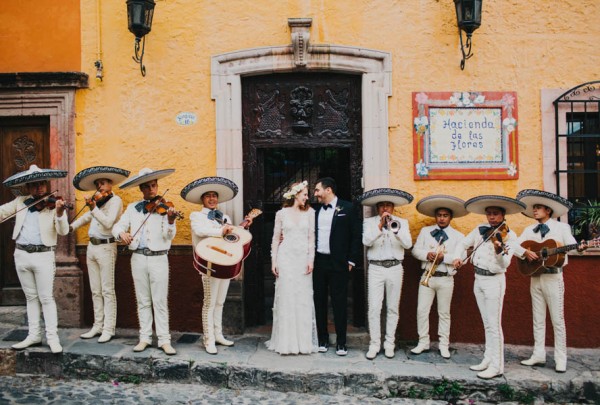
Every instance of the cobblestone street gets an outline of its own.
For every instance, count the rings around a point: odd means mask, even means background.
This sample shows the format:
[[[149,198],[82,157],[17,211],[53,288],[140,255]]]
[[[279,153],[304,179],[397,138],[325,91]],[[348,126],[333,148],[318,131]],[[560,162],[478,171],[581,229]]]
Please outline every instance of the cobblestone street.
[[[386,404],[444,404],[444,401],[434,401],[399,399],[389,399],[381,400],[370,397],[363,398],[357,397],[304,394],[293,392],[282,393],[273,391],[237,390],[218,388],[197,384],[163,383],[144,383],[140,384],[124,383],[114,381],[100,382],[81,380],[56,380],[45,377],[19,376],[17,377],[0,377],[0,404],[148,404],[304,404]]]

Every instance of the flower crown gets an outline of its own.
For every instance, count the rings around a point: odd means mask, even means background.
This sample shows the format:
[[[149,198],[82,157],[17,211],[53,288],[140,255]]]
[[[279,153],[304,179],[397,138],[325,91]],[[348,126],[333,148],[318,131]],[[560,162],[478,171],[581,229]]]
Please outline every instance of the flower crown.
[[[282,195],[286,199],[291,199],[295,197],[298,193],[308,186],[308,181],[304,181],[300,183],[290,188],[291,189]]]

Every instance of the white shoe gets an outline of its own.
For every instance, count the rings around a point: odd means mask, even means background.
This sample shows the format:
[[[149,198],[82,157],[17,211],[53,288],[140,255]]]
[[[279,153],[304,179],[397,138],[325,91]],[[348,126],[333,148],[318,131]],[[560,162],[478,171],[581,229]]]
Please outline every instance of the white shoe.
[[[159,347],[164,351],[165,354],[170,355],[174,355],[177,353],[170,343],[166,343]]]
[[[390,359],[394,357],[395,353],[394,348],[390,347],[384,349],[384,353],[385,357],[390,358]]]
[[[112,339],[113,335],[109,334],[111,333],[103,332],[99,338],[98,341],[98,343],[104,343],[108,342]]]
[[[150,344],[146,342],[140,341],[133,349],[134,352],[141,352],[145,350]]]
[[[56,354],[64,352],[63,351],[63,349],[59,342],[60,341],[51,341],[53,342],[48,342],[48,344],[52,353]]]
[[[366,358],[370,360],[372,360],[376,357],[380,350],[373,346],[369,346],[369,348],[366,354]]]
[[[215,344],[209,344],[205,346],[205,349],[208,354],[215,355],[218,353]]]
[[[544,358],[535,357],[533,356],[528,359],[524,360],[523,359],[520,363],[521,365],[528,366],[543,365],[547,362],[546,361]]]
[[[234,345],[234,342],[225,338],[224,336],[220,335],[221,336],[216,336],[215,341],[215,343],[220,345],[229,347]]]
[[[95,337],[96,336],[101,334],[103,332],[99,329],[93,328],[91,330],[87,332],[80,335],[80,338],[85,339],[90,339]]]
[[[417,346],[412,349],[411,348],[411,353],[416,354],[420,354],[424,352],[428,352],[430,348],[429,344],[421,343],[420,342]]]
[[[444,358],[448,360],[451,356],[448,346],[439,346],[440,355]]]
[[[504,374],[495,369],[491,368],[487,368],[486,370],[482,371],[477,374],[477,377],[483,379],[490,379],[501,376]]]
[[[41,338],[36,339],[28,336],[25,340],[24,340],[11,346],[13,350],[21,350],[34,346],[40,346],[42,341]]]
[[[566,363],[556,363],[555,370],[558,373],[565,373],[567,368],[566,365]]]
[[[486,370],[489,366],[491,362],[489,359],[482,359],[484,360],[480,363],[479,364],[470,366],[470,370],[475,371],[482,371]]]

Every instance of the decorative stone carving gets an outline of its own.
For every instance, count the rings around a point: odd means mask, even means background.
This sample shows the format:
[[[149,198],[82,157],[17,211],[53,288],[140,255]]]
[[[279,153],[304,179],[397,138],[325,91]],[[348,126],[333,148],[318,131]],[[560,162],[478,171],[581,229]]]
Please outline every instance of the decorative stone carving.
[[[292,123],[292,127],[296,133],[306,133],[311,129],[311,125],[307,122],[312,118],[313,112],[313,92],[308,87],[300,86],[292,90],[290,102],[290,115],[294,118],[295,122]]]
[[[307,64],[306,58],[307,59],[310,35],[310,28],[312,24],[312,18],[288,18],[288,24],[291,29],[291,40],[294,56],[294,62],[297,67],[305,67]]]
[[[349,135],[348,123],[349,119],[348,114],[348,98],[349,94],[347,88],[336,93],[329,89],[324,92],[327,98],[319,103],[319,114],[318,118],[322,121],[322,129],[319,133],[320,136],[335,137],[348,137]]]
[[[285,116],[280,112],[284,105],[284,103],[279,101],[280,92],[276,90],[269,92],[258,90],[256,96],[258,100],[258,105],[255,109],[255,113],[257,114],[257,119],[259,123],[256,135],[259,137],[264,137],[268,138],[273,137],[278,137],[282,135],[281,124]]]

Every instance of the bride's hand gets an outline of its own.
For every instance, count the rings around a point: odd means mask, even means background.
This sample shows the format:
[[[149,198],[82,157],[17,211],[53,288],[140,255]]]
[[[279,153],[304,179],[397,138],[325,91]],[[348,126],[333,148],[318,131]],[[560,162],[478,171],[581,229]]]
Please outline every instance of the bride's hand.
[[[312,273],[313,271],[313,265],[308,265],[307,268],[307,270],[305,274],[308,275]]]
[[[279,275],[279,274],[276,267],[274,266],[273,265],[271,272],[272,270],[272,274],[277,278]]]

